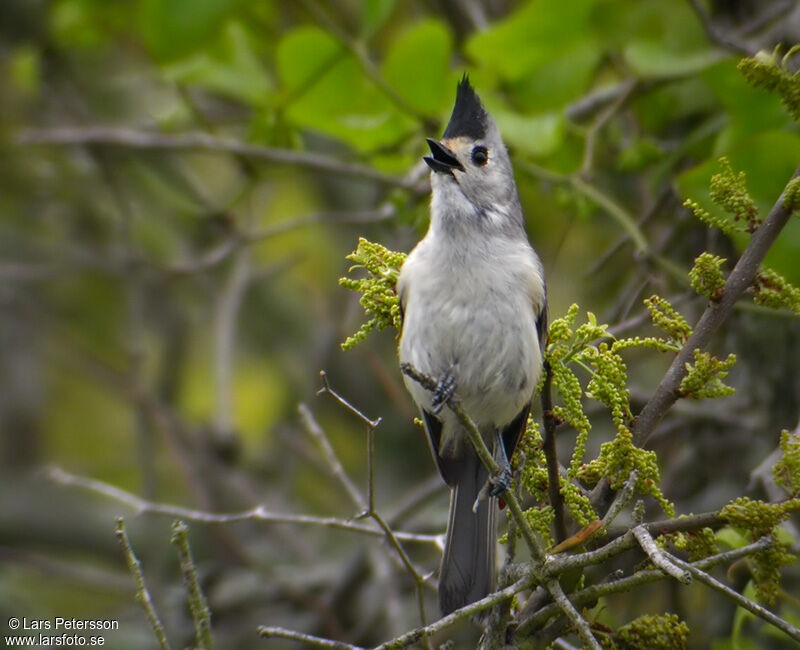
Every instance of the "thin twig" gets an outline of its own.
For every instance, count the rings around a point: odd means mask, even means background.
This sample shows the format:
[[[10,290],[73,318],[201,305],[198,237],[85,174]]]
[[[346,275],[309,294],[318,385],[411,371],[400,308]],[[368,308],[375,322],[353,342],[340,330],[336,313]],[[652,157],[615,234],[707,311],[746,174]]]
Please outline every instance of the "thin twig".
[[[282,514],[270,512],[261,505],[239,513],[214,513],[166,504],[148,501],[105,482],[90,478],[73,475],[53,466],[46,470],[46,477],[60,484],[83,488],[126,505],[134,510],[137,515],[146,514],[156,514],[209,524],[222,524],[245,521],[260,521],[269,523],[317,526],[345,530],[375,537],[384,537],[384,532],[378,528],[368,525],[331,517],[319,517],[308,515]],[[440,545],[439,536],[399,532],[393,533],[397,539],[406,542]]]
[[[231,440],[234,435],[234,408],[233,379],[235,359],[236,334],[239,313],[250,281],[251,271],[248,251],[242,250],[236,255],[232,269],[217,298],[214,311],[214,353],[214,373],[216,397],[216,409],[215,420],[216,434],[220,440]]]
[[[628,85],[630,80],[625,80],[612,85],[593,90],[583,97],[565,108],[564,113],[567,118],[575,122],[581,122],[590,118],[623,95],[629,92]],[[639,82],[641,91],[651,90],[658,85],[666,82],[660,79],[646,82]]]
[[[691,574],[686,570],[682,570],[673,562],[669,558],[667,553],[659,549],[649,532],[643,526],[639,525],[632,528],[632,533],[639,543],[641,547],[653,563],[666,574],[674,578],[685,585],[691,583]]]
[[[383,531],[388,542],[396,552],[408,572],[416,583],[417,599],[421,623],[423,628],[427,625],[424,590],[426,582],[424,575],[416,568],[392,529],[378,512],[375,507],[374,494],[374,433],[382,418],[373,420],[369,418],[350,402],[333,390],[324,371],[320,371],[320,376],[323,382],[323,386],[317,394],[328,394],[338,403],[361,420],[367,427],[368,496],[366,504],[361,497],[360,502],[363,506],[363,511],[360,516],[372,518]],[[422,640],[426,648],[430,648],[430,641],[426,638]]]
[[[553,579],[547,582],[546,587],[556,604],[575,628],[583,643],[584,648],[590,648],[594,650],[602,650],[602,648],[592,633],[590,625],[577,610],[567,597],[562,588],[560,583],[557,579]]]
[[[561,542],[568,537],[565,519],[565,508],[560,488],[560,478],[556,439],[557,422],[553,411],[552,388],[552,370],[549,362],[545,361],[544,366],[545,379],[541,394],[544,430],[543,449],[546,459],[548,479],[548,493],[555,517],[554,522],[555,538],[556,544]]]
[[[586,181],[576,174],[567,175],[552,171],[530,162],[523,162],[520,168],[532,175],[546,181],[570,185],[572,189],[592,202],[603,210],[616,221],[630,237],[636,247],[642,254],[646,254],[649,249],[649,244],[646,237],[631,214],[613,198],[596,186]]]
[[[602,596],[618,593],[628,593],[635,587],[662,579],[667,576],[659,569],[639,571],[630,576],[591,586],[573,593],[569,595],[569,600],[577,607],[588,606]],[[765,549],[773,543],[769,537],[765,537],[752,544],[714,555],[691,564],[695,568],[705,571],[718,565],[731,563]],[[518,639],[525,639],[535,630],[540,628],[551,618],[560,614],[560,609],[556,604],[552,603],[537,610],[524,620],[519,621],[515,634]]]
[[[301,420],[305,429],[315,441],[320,449],[327,465],[333,475],[342,485],[360,512],[367,511],[367,505],[361,493],[345,471],[328,438],[306,404],[301,404],[297,407]]]
[[[363,421],[368,427],[374,429],[380,424],[381,418],[379,417],[374,420],[370,419],[357,408],[331,388],[327,378],[327,374],[324,370],[319,372],[323,383],[323,387],[316,394],[328,394],[332,397],[347,410]]]
[[[146,586],[141,567],[141,563],[135,555],[126,532],[124,519],[118,516],[115,534],[123,551],[129,572],[133,577],[137,585],[136,600],[142,605],[151,628],[161,650],[171,650],[162,624],[158,616],[151,596]]]
[[[602,111],[587,130],[585,138],[584,154],[580,170],[581,176],[588,178],[591,174],[594,165],[595,149],[596,140],[600,132],[603,128],[623,107],[631,97],[638,86],[638,81],[635,77],[623,82],[622,92],[606,107]]]
[[[203,272],[213,268],[228,260],[232,254],[244,247],[256,245],[266,240],[301,228],[319,224],[359,224],[374,223],[389,219],[396,215],[397,209],[395,205],[388,202],[376,210],[370,210],[343,212],[335,211],[314,213],[281,221],[250,232],[235,232],[212,248],[200,254],[196,258],[174,262],[164,265],[159,265],[148,260],[137,260],[145,263],[164,273],[172,275],[185,275]]]
[[[590,278],[595,276],[602,268],[630,239],[629,233],[625,232],[622,236],[593,263],[584,273],[584,277]],[[641,228],[649,222],[659,211],[669,197],[673,194],[674,190],[671,184],[665,184],[654,201],[646,211],[637,221],[637,225]]]
[[[125,127],[110,127],[92,126],[88,127],[64,127],[49,129],[27,129],[17,134],[16,143],[24,145],[102,145],[144,150],[198,150],[238,155],[250,159],[267,161],[271,163],[296,166],[323,172],[368,180],[383,185],[411,190],[415,189],[415,185],[404,178],[386,174],[365,166],[347,162],[321,154],[256,145],[229,138],[216,137],[203,132],[191,132],[172,134],[138,130]]]
[[[746,45],[732,38],[721,33],[719,29],[713,24],[711,18],[706,12],[698,0],[689,0],[689,3],[697,16],[710,41],[732,52],[750,57],[754,53]]]
[[[327,639],[295,631],[280,627],[270,626],[259,626],[257,630],[259,636],[266,639],[275,638],[281,638],[300,642],[312,647],[329,649],[334,650],[366,650],[362,647],[342,642]]]
[[[177,548],[181,571],[187,591],[189,608],[195,631],[195,640],[201,650],[213,650],[213,641],[211,633],[211,617],[209,608],[205,597],[200,586],[196,567],[193,560],[188,540],[188,528],[183,521],[175,521],[172,526],[172,542]]]
[[[634,494],[634,491],[638,477],[638,470],[634,469],[625,483],[623,487],[616,495],[614,500],[608,509],[602,520],[604,530],[608,527],[625,507],[629,504]]]
[[[670,556],[671,561],[688,572],[700,582],[730,598],[740,606],[773,625],[784,632],[796,641],[800,641],[800,629],[792,625],[763,607],[728,587],[697,567],[683,561],[676,557]]]
[[[499,603],[512,597],[519,592],[531,587],[535,582],[535,578],[529,576],[521,579],[508,587],[495,592],[475,602],[456,610],[450,614],[423,628],[418,628],[378,646],[373,650],[398,650],[409,646],[417,642],[424,637],[429,637],[438,632],[448,628],[462,620],[467,620]]]

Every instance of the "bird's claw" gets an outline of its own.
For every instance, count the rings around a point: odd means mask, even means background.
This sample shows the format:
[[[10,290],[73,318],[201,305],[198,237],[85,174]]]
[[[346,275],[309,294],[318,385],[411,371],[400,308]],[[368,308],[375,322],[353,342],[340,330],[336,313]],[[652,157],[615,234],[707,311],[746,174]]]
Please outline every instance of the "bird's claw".
[[[489,487],[489,495],[492,497],[500,497],[510,488],[512,479],[512,471],[502,436],[498,428],[495,432],[495,438],[494,457],[499,467],[499,471],[488,479]]]
[[[453,397],[456,387],[456,380],[454,374],[449,369],[444,376],[438,381],[437,386],[432,399],[432,410],[433,414],[438,414],[446,403]]]
[[[512,473],[510,466],[501,467],[499,473],[489,478],[489,490],[488,492],[491,497],[500,497],[511,487]]]

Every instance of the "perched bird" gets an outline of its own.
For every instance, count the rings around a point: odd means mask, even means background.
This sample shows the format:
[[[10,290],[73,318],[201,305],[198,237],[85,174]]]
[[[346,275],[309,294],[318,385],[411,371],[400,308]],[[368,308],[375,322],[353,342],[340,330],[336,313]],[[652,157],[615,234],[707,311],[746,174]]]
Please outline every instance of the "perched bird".
[[[494,588],[497,498],[507,487],[510,476],[509,460],[524,428],[542,367],[542,344],[546,329],[546,295],[541,262],[528,240],[510,159],[498,129],[465,75],[458,85],[454,109],[441,141],[428,139],[431,156],[423,158],[431,170],[432,197],[429,230],[405,260],[397,285],[404,322],[399,346],[400,361],[439,381],[434,393],[407,376],[404,383],[421,411],[433,455],[444,481],[452,489],[449,519],[439,581],[440,609],[444,615],[486,596]],[[505,480],[491,482],[488,499],[477,499],[489,477],[457,419],[444,405],[454,392],[505,470]]]

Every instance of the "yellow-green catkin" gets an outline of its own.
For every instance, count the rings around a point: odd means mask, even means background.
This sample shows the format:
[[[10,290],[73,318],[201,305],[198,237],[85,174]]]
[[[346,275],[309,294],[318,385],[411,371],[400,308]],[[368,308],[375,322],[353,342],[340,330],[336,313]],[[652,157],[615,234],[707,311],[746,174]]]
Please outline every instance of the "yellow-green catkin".
[[[738,67],[748,82],[755,86],[777,93],[795,120],[800,122],[800,71],[792,73],[787,68],[787,61],[797,50],[797,46],[791,49],[784,57],[780,58],[780,45],[771,53],[761,50],[753,56],[741,60]]]
[[[774,309],[788,309],[796,314],[800,314],[800,288],[793,285],[781,275],[771,269],[762,267],[757,273],[752,286],[755,291],[754,303]]]
[[[619,628],[615,635],[616,648],[620,650],[681,650],[687,647],[690,629],[676,614],[665,614],[663,615],[648,615],[642,616]]]
[[[366,315],[371,317],[368,321],[362,324],[359,330],[342,343],[342,348],[347,350],[364,340],[371,331],[384,329],[391,326],[400,331],[402,324],[402,315],[398,297],[395,289],[400,270],[406,258],[404,253],[392,251],[378,244],[359,237],[357,249],[346,258],[355,263],[350,267],[349,272],[358,269],[365,269],[368,274],[366,278],[355,279],[347,277],[340,278],[339,283],[342,287],[361,293],[360,303],[364,309]]]
[[[695,292],[708,298],[713,301],[717,301],[722,297],[725,281],[722,270],[722,266],[726,259],[704,252],[695,259],[693,267],[689,273],[690,283]]]
[[[723,380],[727,377],[729,369],[737,362],[735,354],[729,354],[725,361],[721,361],[709,353],[695,348],[694,353],[694,364],[686,364],[687,373],[681,382],[679,390],[681,396],[694,399],[702,399],[729,396],[734,393],[735,389],[724,384]]]
[[[787,491],[794,498],[800,497],[800,431],[790,432],[785,430],[781,432],[780,445],[782,456],[773,468],[773,475],[776,483]]]

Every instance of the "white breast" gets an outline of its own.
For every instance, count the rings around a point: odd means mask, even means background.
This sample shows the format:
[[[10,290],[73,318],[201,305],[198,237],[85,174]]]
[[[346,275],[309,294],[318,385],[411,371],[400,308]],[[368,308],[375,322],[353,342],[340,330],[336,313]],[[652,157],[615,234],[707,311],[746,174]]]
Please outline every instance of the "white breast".
[[[539,377],[542,362],[535,322],[544,302],[544,288],[538,260],[527,242],[502,239],[490,242],[482,241],[478,247],[443,245],[434,233],[429,233],[409,256],[403,267],[398,286],[404,305],[404,323],[400,346],[400,359],[437,379],[453,368],[457,383],[456,392],[463,402],[465,409],[485,434],[509,423],[531,398]],[[416,402],[423,408],[430,408],[431,394],[406,377],[406,383]]]

